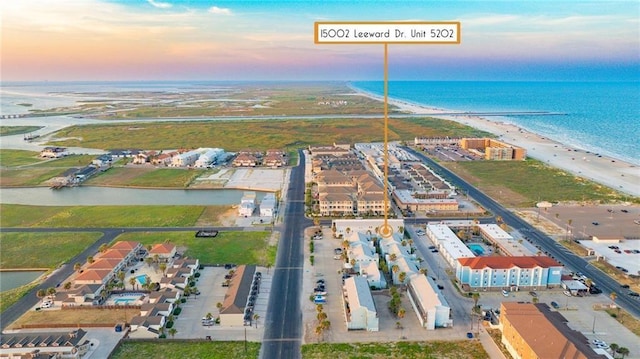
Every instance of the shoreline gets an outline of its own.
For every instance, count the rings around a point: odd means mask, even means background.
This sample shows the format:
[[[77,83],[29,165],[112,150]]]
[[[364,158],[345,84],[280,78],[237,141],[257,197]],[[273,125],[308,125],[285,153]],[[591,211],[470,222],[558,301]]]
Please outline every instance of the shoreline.
[[[588,179],[623,193],[640,198],[640,171],[635,164],[610,156],[600,155],[560,143],[511,123],[492,120],[482,116],[469,114],[451,115],[454,111],[436,107],[418,104],[392,98],[388,98],[388,104],[398,107],[399,111],[420,115],[435,117],[456,122],[494,134],[499,140],[527,149],[527,157],[538,160],[550,166],[564,170],[574,175]],[[383,96],[367,92],[348,84],[348,87],[358,94],[379,101],[383,101]]]

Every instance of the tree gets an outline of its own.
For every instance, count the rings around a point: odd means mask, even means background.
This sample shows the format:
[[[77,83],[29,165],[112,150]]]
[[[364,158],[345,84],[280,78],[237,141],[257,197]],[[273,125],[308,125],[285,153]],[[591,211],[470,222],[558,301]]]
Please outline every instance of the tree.
[[[317,327],[316,325],[315,332],[315,334],[318,335],[320,341],[320,337],[323,331],[322,325],[320,323]]]
[[[39,299],[43,299],[47,294],[45,289],[39,289],[36,293],[36,295]]]
[[[615,301],[617,298],[617,294],[615,292],[611,292],[610,297],[611,300],[615,302]]]
[[[191,292],[191,288],[187,286],[187,288],[186,286],[183,292],[183,295],[186,297],[190,296]]]
[[[126,272],[122,271],[122,270],[117,273],[117,278],[118,278],[120,282],[124,282],[125,274],[125,273]]]
[[[88,256],[87,259],[87,263],[91,264],[95,261],[94,260],[93,256]]]
[[[393,262],[397,260],[397,254],[395,253],[393,253],[389,255],[389,260]]]
[[[324,312],[319,312],[317,315],[317,319],[319,323],[320,323],[325,320],[327,319],[327,314]]]
[[[71,282],[66,282],[64,285],[64,289],[67,290],[69,290],[71,288],[72,284]]]
[[[158,263],[159,261],[159,256],[157,253],[153,255],[153,261],[154,263]]]
[[[427,276],[428,272],[429,271],[425,268],[420,268],[419,272],[424,275]]]
[[[257,313],[253,315],[253,319],[255,322],[256,329],[258,326],[258,320],[260,317]]]
[[[52,299],[53,299],[53,297],[56,293],[56,289],[52,287],[49,287],[46,292],[48,296]]]
[[[197,296],[199,292],[198,288],[194,286],[195,287],[191,287],[191,291],[194,295],[194,299],[197,299]]]
[[[82,265],[82,264],[78,262],[74,264],[74,271],[79,271],[81,269]]]
[[[539,298],[537,297],[533,297],[532,300],[533,303],[536,304],[539,302]]]
[[[209,311],[206,315],[206,319],[209,320],[211,320],[213,317],[212,313],[210,312]]]
[[[132,290],[135,290],[136,280],[136,278],[132,276],[132,277],[129,278],[129,283],[132,287]]]
[[[146,257],[145,259],[145,263],[150,267],[153,262],[153,258],[149,257]]]
[[[630,353],[630,350],[628,348],[624,347],[619,347],[616,352],[622,355],[622,358],[624,359],[624,357]]]
[[[399,283],[404,283],[407,275],[406,272],[402,272],[398,274],[398,280],[401,282]]]
[[[217,302],[216,305],[217,309],[220,311],[222,309],[223,305],[221,302]]]
[[[398,318],[403,319],[406,314],[406,310],[405,309],[401,307],[401,309],[400,307],[397,314]]]
[[[620,346],[616,343],[612,343],[608,346],[610,346],[610,348],[614,354],[614,357],[617,350]]]
[[[397,273],[399,270],[399,266],[394,264],[391,269],[393,273]]]
[[[480,298],[480,293],[476,292],[475,291],[472,295],[472,298],[474,302],[474,307],[476,307],[478,306],[478,302]]]
[[[107,244],[103,244],[99,246],[99,251],[100,253],[104,253],[108,248],[108,245]]]
[[[168,334],[173,338],[177,332],[177,329],[173,327],[168,330]]]
[[[345,240],[342,242],[342,246],[344,250],[347,250],[349,247],[349,243],[351,243],[347,240]]]
[[[316,307],[316,311],[319,313],[323,312],[323,305],[321,304],[317,304]]]

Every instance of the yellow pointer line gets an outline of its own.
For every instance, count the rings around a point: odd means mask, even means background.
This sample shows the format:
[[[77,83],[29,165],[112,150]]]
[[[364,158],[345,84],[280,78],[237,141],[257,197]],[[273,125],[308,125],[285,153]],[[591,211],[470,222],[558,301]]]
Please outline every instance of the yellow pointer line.
[[[388,124],[388,45],[386,42],[384,45],[384,180],[384,207],[385,205],[384,214],[384,228],[388,228],[388,212],[389,208],[388,189]]]

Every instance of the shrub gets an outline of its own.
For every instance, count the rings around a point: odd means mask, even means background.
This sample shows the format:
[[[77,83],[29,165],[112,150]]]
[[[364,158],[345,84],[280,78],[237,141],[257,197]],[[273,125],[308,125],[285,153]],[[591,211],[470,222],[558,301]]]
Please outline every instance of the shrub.
[[[167,322],[165,326],[167,328],[165,329],[169,329],[172,328],[174,323],[173,321],[168,321],[170,322]]]
[[[174,316],[178,316],[181,312],[182,308],[178,307],[174,309],[173,314]]]
[[[314,255],[310,256],[310,262],[313,267],[314,263],[314,256],[312,256]]]
[[[199,278],[201,276],[200,272],[198,272],[194,274],[195,279],[196,278]]]

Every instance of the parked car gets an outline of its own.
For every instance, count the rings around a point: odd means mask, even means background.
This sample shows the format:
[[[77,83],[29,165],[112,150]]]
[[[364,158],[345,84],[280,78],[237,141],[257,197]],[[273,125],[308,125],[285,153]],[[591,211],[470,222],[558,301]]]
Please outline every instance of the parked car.
[[[570,291],[563,291],[563,294],[569,297],[573,296],[572,295]]]
[[[510,296],[509,295],[509,292],[506,290],[502,290],[502,295],[506,297]]]
[[[467,338],[472,339],[473,337],[473,333],[471,332],[467,332]]]
[[[555,309],[559,309],[559,306],[557,302],[553,301],[550,303],[553,308]]]
[[[537,298],[537,293],[534,291],[530,291],[529,293],[531,296],[535,298],[536,296]]]
[[[628,295],[635,297],[639,297],[640,295],[639,293],[633,292],[629,292]]]
[[[621,284],[621,288],[627,289],[631,287],[627,284],[623,284],[622,286]]]

